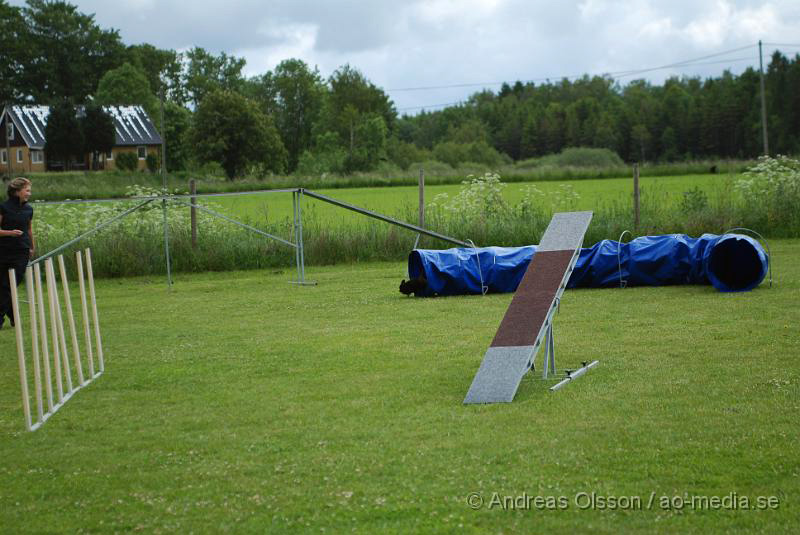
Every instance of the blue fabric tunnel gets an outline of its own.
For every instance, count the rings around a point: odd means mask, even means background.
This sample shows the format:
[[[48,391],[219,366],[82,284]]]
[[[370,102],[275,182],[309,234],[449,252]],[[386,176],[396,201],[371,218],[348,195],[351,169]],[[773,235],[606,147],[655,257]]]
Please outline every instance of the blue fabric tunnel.
[[[628,286],[655,286],[685,284],[711,285],[723,292],[749,291],[759,285],[767,273],[769,259],[759,242],[748,236],[737,234],[712,235],[705,234],[698,238],[676,234],[670,235],[638,237],[627,244],[605,239],[591,247],[582,249],[568,284],[568,288],[586,287],[590,288],[619,287],[621,279]],[[408,260],[408,273],[412,280],[423,281],[414,295],[423,297],[472,294],[514,292],[520,283],[536,250],[536,246],[516,247],[455,248],[444,250],[412,250]]]

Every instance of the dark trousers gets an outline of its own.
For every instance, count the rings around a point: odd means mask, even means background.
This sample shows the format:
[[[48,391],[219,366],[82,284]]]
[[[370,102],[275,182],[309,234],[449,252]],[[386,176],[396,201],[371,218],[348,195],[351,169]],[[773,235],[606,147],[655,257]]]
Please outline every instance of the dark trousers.
[[[8,252],[0,252],[0,322],[4,315],[11,318],[13,313],[11,301],[11,291],[9,282],[8,270],[13,268],[15,271],[16,283],[17,287],[25,279],[25,273],[29,258],[29,251],[17,252],[18,251]]]

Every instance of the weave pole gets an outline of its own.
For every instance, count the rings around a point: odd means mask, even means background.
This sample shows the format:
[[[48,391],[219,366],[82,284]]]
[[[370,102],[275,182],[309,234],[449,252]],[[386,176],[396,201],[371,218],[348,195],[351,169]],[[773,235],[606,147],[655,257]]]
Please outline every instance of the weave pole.
[[[67,275],[63,256],[59,254],[58,260],[64,298],[70,330],[73,352],[73,357],[78,375],[79,380],[79,384],[84,385],[85,381],[80,358],[80,354],[75,323],[68,286]]]
[[[79,337],[72,306],[72,298],[69,290],[66,267],[63,256],[59,255],[58,260],[66,319],[68,323],[73,359],[69,358],[62,306],[59,300],[58,280],[56,276],[52,258],[37,261],[26,269],[25,276],[29,307],[35,407],[31,407],[29,369],[26,359],[26,348],[15,275],[13,268],[8,273],[11,290],[12,306],[20,374],[20,382],[25,426],[28,431],[35,431],[54,414],[79,390],[101,374],[104,368],[95,291],[91,263],[90,251],[86,248],[85,257],[93,316],[89,315],[83,264],[84,258],[79,251],[76,255],[78,282],[83,323],[85,350],[89,366],[89,378],[84,376]],[[94,339],[101,370],[95,374],[90,323],[94,323]],[[58,399],[54,400],[49,349],[51,344]],[[45,311],[44,298],[45,291],[48,299],[50,335],[48,335],[48,318]],[[46,291],[43,287],[40,263],[44,262]],[[77,384],[72,383],[72,366],[77,376]],[[45,394],[48,400],[45,408]]]
[[[94,325],[94,329],[100,373],[104,372],[104,358],[101,339],[98,312],[96,302],[96,296],[93,275],[91,255],[91,251],[88,247],[85,251],[85,258],[92,309],[92,314]]]
[[[69,364],[69,359],[67,354],[61,312],[60,303],[58,297],[57,284],[53,265],[52,258],[48,258],[45,262],[45,266],[48,283],[48,295],[51,301],[51,322],[53,333],[54,347],[60,357],[60,366],[63,371],[62,377],[66,379],[66,392],[63,397],[68,399],[74,390],[73,386],[72,375]]]
[[[11,292],[12,304],[12,310],[15,326],[15,331],[17,346],[23,407],[26,429],[31,432],[32,426],[26,367],[24,351],[23,334],[18,302],[15,271],[13,268],[8,270],[8,275]]]
[[[47,289],[48,304],[50,321],[50,328],[53,356],[53,360],[55,371],[55,378],[59,404],[64,403],[64,393],[61,362],[57,332],[57,324],[55,305],[53,295],[55,291],[52,290],[55,284],[54,280],[51,278],[49,266],[50,259],[45,260],[45,282]]]
[[[84,337],[89,366],[90,379],[96,377],[91,340],[90,323],[87,304],[85,283],[84,279],[83,260],[81,252],[77,250],[76,255],[76,263],[79,288],[79,292],[81,299],[82,321],[84,329]]]
[[[54,412],[54,407],[52,382],[46,325],[46,321],[42,287],[40,266],[38,263],[33,266],[34,272],[34,276],[35,296],[38,313],[41,345],[42,351],[42,358],[44,366],[45,380],[45,387],[48,403],[48,412]]]
[[[43,398],[38,333],[38,327],[35,292],[33,277],[33,268],[29,267],[26,270],[26,286],[28,298],[31,327],[32,341],[32,347],[34,371],[35,397],[37,405],[37,412],[39,421],[43,421],[44,415]]]

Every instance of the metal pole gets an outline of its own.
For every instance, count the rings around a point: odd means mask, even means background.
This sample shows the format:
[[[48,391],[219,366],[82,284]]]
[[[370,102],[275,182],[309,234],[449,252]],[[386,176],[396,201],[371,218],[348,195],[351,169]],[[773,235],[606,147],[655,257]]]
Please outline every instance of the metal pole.
[[[759,39],[759,52],[760,74],[760,85],[761,107],[762,137],[763,135],[763,149],[765,157],[769,155],[766,108],[765,95],[765,85],[763,65],[762,43]]]
[[[300,282],[301,284],[305,283],[304,270],[304,247],[302,221],[302,204],[303,190],[302,188],[298,190],[298,201],[297,205],[298,221],[298,238],[296,242],[298,248],[300,260]]]
[[[300,255],[298,223],[298,203],[297,199],[298,195],[298,191],[294,191],[292,194],[293,208],[293,236],[294,240],[296,261],[297,277],[298,282],[301,282],[301,264]]]
[[[164,241],[167,277],[168,286],[170,289],[172,285],[171,272],[171,263],[169,251],[169,238],[168,225],[167,206],[166,199],[162,199],[163,224],[164,228]],[[164,106],[163,85],[161,89],[160,108],[161,136],[162,138],[162,167],[161,165],[163,188],[163,195],[167,195],[166,157],[165,146],[164,119]]]
[[[576,379],[587,372],[590,369],[594,367],[600,363],[596,360],[592,362],[587,364],[586,364],[581,368],[572,372],[564,379],[549,389],[552,393],[553,392],[561,388],[573,380]]]
[[[639,179],[639,167],[638,163],[634,163],[633,171],[634,191],[634,227],[636,232],[638,233],[640,221],[640,202]]]
[[[468,243],[407,223],[392,218],[366,209],[360,208],[351,204],[320,194],[310,190],[303,189],[304,194],[316,199],[377,219],[423,234],[439,239],[460,245],[464,247],[475,247]]]
[[[169,239],[168,224],[167,211],[166,200],[162,200],[163,225],[164,229],[164,243],[166,264],[167,276],[168,287],[171,288],[172,284],[171,273],[171,263],[169,249]]]

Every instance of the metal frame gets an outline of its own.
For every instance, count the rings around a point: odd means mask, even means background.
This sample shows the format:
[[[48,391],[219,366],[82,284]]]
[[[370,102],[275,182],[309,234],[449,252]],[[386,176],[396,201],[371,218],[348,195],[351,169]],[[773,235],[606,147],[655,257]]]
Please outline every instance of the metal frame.
[[[746,231],[751,233],[755,235],[759,240],[763,241],[766,246],[768,258],[769,280],[769,287],[772,288],[773,281],[772,268],[772,258],[771,251],[769,245],[767,241],[761,234],[754,230],[748,228],[742,227],[737,227],[728,230],[724,232],[721,236],[732,233],[736,231]]]
[[[34,261],[29,265],[54,255],[82,239],[119,220],[152,202],[161,200],[164,213],[164,237],[166,266],[168,286],[172,286],[169,246],[168,221],[166,215],[167,201],[199,209],[213,216],[294,248],[297,278],[289,283],[301,285],[316,285],[316,282],[305,280],[305,269],[302,206],[303,197],[307,195],[312,198],[416,232],[418,236],[423,234],[462,246],[475,248],[474,244],[463,241],[363,208],[348,203],[304,188],[287,188],[283,189],[261,190],[242,192],[172,195],[159,195],[121,199],[90,199],[38,202],[37,205],[50,205],[134,201],[141,201],[139,204],[89,230]],[[269,193],[292,193],[293,215],[292,232],[294,242],[260,230],[196,203],[196,197],[214,197],[262,194]]]

